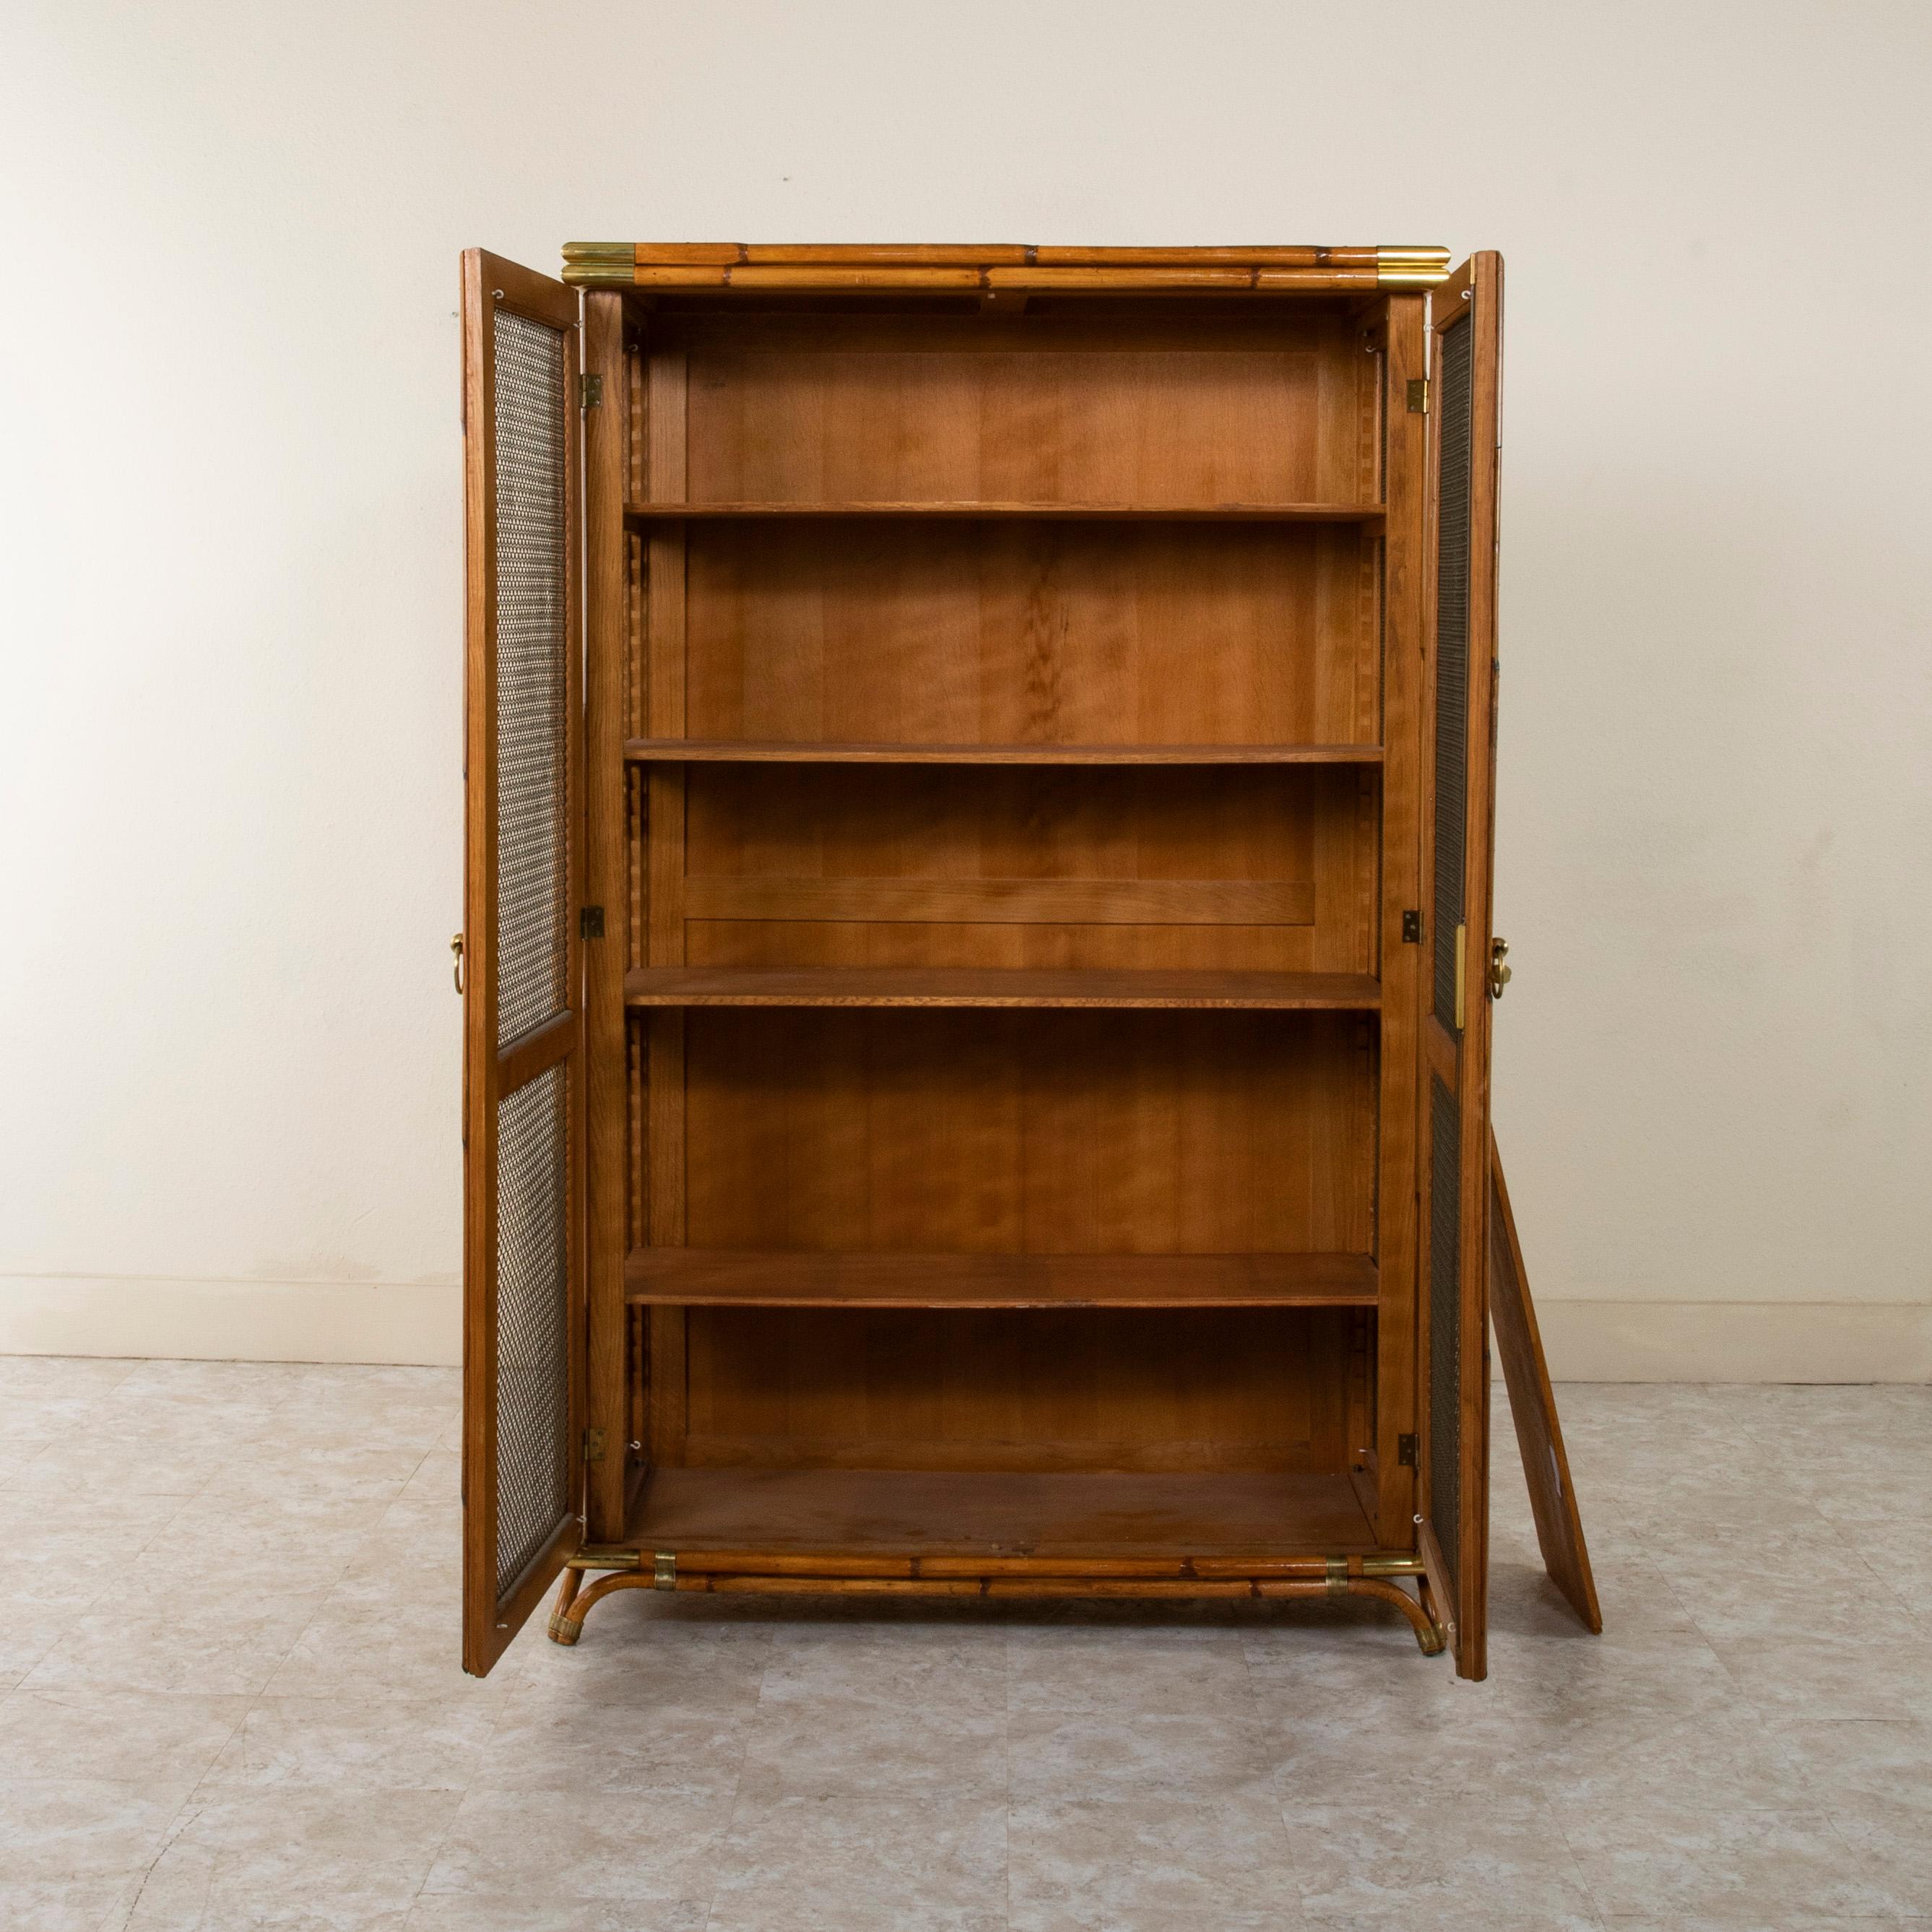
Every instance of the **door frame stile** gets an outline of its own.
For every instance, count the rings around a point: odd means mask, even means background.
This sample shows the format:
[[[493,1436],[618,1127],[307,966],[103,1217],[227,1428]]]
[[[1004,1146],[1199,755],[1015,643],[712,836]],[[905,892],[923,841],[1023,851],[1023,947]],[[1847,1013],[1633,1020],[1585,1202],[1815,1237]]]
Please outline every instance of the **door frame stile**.
[[[628,575],[624,520],[628,414],[623,297],[616,292],[592,290],[583,296],[584,374],[602,381],[602,400],[581,412],[584,447],[584,902],[602,908],[604,934],[584,944],[586,1214],[586,1421],[602,1438],[602,1460],[585,1464],[585,1519],[590,1539],[610,1542],[622,1534],[629,1460],[626,1388],[627,1323],[622,1274],[627,1200],[626,1010],[623,986],[629,917],[624,734]]]
[[[1426,298],[1418,293],[1388,298],[1384,334],[1384,399],[1387,457],[1382,487],[1384,506],[1382,738],[1384,748],[1380,914],[1382,1000],[1377,1252],[1378,1278],[1376,1423],[1378,1534],[1386,1546],[1409,1546],[1418,1502],[1418,1468],[1402,1463],[1400,1438],[1418,1434],[1415,1334],[1418,1300],[1420,1087],[1415,1030],[1421,1022],[1426,946],[1402,940],[1403,913],[1426,906],[1422,849],[1424,623],[1426,568],[1426,418],[1406,408],[1408,382],[1427,370]]]
[[[1468,650],[1469,710],[1468,791],[1478,810],[1471,812],[1465,854],[1465,977],[1469,992],[1461,1058],[1462,1238],[1464,1336],[1480,1342],[1480,1373],[1464,1376],[1461,1429],[1466,1465],[1489,1468],[1491,1377],[1488,1282],[1490,1192],[1490,1096],[1492,1005],[1488,973],[1492,908],[1496,688],[1502,266],[1499,255],[1487,252],[1472,256],[1468,268],[1474,330],[1471,463]],[[1490,1513],[1486,1476],[1479,1508],[1464,1508],[1462,1529],[1463,1575],[1486,1580]],[[1458,1670],[1474,1678],[1486,1675],[1486,1615],[1466,1631]]]
[[[482,538],[491,512],[490,482],[495,470],[492,322],[478,250],[462,256],[462,310],[469,340],[464,362],[466,639],[465,643],[464,1092],[464,1279],[466,1285],[491,1280],[495,1268],[496,1204],[494,1079],[476,1076],[495,1061],[496,1023],[494,884],[496,868],[494,696],[491,617],[496,591],[494,548]],[[491,1324],[477,1318],[473,1292],[465,1292],[463,1340],[464,1554],[466,1571],[481,1576],[494,1570],[496,1514],[494,1483],[472,1484],[470,1469],[494,1470],[496,1460],[495,1351]],[[464,1669],[480,1676],[494,1660],[491,1630],[466,1591],[463,1636]]]
[[[1436,531],[1438,530],[1444,333],[1465,316],[1474,332],[1471,370],[1464,848],[1462,887],[1463,928],[1458,970],[1468,992],[1457,1032],[1444,1028],[1425,988],[1420,1042],[1422,1064],[1454,1096],[1459,1129],[1457,1329],[1463,1346],[1455,1432],[1460,1475],[1457,1550],[1444,1552],[1432,1533],[1434,1468],[1423,1484],[1420,1541],[1448,1628],[1459,1675],[1478,1679],[1486,1675],[1490,1364],[1488,1306],[1490,1004],[1488,976],[1494,818],[1495,679],[1500,257],[1489,252],[1472,256],[1430,293],[1428,506],[1425,796],[1435,797],[1438,594]],[[1428,1323],[1417,1324],[1425,1442],[1432,1432],[1426,1409],[1436,1380],[1427,1360]],[[1423,814],[1423,878],[1434,879],[1436,827],[1432,808]],[[1429,1214],[1420,1228],[1422,1280],[1432,1280]],[[1418,1119],[1426,1132],[1432,1080],[1420,1081]],[[1454,1553],[1455,1587],[1450,1590],[1444,1556]]]

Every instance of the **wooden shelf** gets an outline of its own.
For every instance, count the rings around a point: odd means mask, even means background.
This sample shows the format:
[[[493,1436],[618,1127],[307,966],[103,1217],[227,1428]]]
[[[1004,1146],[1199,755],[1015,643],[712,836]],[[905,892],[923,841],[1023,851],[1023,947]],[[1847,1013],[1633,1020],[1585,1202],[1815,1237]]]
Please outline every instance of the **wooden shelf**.
[[[1347,1254],[1090,1255],[731,1250],[667,1246],[633,1249],[626,1262],[626,1298],[634,1304],[695,1306],[900,1308],[1372,1307],[1377,1300],[1377,1268],[1366,1256]]]
[[[1378,1544],[1346,1474],[928,1473],[856,1470],[664,1468],[652,1474],[628,1523],[626,1542],[645,1550],[675,1552],[683,1570],[731,1567],[716,1559],[728,1552],[753,1569],[760,1554],[793,1558],[818,1550],[839,1558],[951,1556],[983,1558],[1221,1558],[1371,1552]]]
[[[626,741],[624,755],[633,763],[911,764],[1026,766],[1240,766],[1381,764],[1384,754],[1380,745],[1252,744],[1243,745],[1137,745],[944,744],[725,740],[638,738]]]
[[[1380,524],[1385,514],[1382,506],[1332,503],[1113,504],[1037,501],[908,501],[831,502],[640,502],[626,504],[625,514],[633,522],[735,518],[917,518],[971,520],[1009,519],[1143,521],[1265,522],[1325,524]]]
[[[684,1006],[1087,1008],[1175,1010],[1376,1010],[1380,1004],[1379,982],[1363,975],[1233,970],[1148,970],[876,968],[634,968],[626,977],[626,1000],[633,1007]]]

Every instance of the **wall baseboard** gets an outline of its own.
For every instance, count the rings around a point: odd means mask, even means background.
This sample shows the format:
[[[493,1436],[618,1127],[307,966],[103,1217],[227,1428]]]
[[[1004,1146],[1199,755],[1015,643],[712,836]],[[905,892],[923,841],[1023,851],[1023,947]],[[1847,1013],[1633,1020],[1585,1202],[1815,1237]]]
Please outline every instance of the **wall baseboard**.
[[[223,1281],[154,1278],[0,1276],[0,1354],[456,1365],[460,1360],[460,1292],[458,1285]],[[1646,1302],[1592,1300],[1544,1301],[1538,1310],[1553,1377],[1561,1381],[1932,1383],[1932,1306],[1915,1304]]]
[[[456,1284],[235,1281],[131,1277],[0,1276],[0,1354],[454,1366],[461,1361],[460,1286]]]
[[[1910,1304],[1550,1300],[1538,1305],[1538,1319],[1553,1378],[1568,1381],[1800,1383],[1932,1382],[1932,1305]]]

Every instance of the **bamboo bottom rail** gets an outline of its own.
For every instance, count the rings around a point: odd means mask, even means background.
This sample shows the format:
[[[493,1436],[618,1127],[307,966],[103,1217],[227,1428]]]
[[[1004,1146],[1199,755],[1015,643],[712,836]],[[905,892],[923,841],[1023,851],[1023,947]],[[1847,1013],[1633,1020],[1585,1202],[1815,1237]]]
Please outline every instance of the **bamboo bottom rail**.
[[[1424,1654],[1435,1655],[1444,1648],[1444,1634],[1424,1604],[1385,1578],[1333,1570],[1324,1575],[1145,1578],[1106,1575],[1012,1575],[905,1576],[690,1573],[662,1576],[637,1568],[606,1574],[579,1594],[581,1570],[566,1569],[548,1629],[553,1641],[568,1646],[578,1642],[585,1616],[595,1604],[623,1588],[657,1588],[698,1594],[863,1595],[1012,1600],[1029,1598],[1147,1599],[1304,1599],[1355,1595],[1391,1604],[1408,1618]]]
[[[1424,1562],[1415,1556],[1372,1552],[1332,1558],[1321,1555],[1162,1557],[998,1556],[840,1556],[746,1550],[681,1550],[666,1557],[680,1579],[694,1575],[791,1576],[819,1580],[895,1579],[940,1580],[1027,1577],[1237,1581],[1272,1578],[1326,1580],[1337,1572],[1360,1577],[1421,1576]],[[579,1570],[633,1571],[645,1568],[648,1561],[635,1546],[586,1546],[566,1561]]]

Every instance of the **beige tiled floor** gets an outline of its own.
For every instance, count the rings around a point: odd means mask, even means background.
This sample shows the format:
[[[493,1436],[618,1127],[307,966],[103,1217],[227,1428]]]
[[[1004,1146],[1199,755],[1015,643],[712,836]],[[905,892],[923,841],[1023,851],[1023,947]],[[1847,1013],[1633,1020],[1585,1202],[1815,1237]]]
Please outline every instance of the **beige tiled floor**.
[[[263,1926],[344,1932],[1294,1932],[1294,1928],[1752,1932],[1932,1922],[1931,1390],[1568,1387],[1562,1398],[1610,1628],[1584,1637],[1542,1580],[1508,1426],[1498,1428],[1491,1678],[1466,1685],[1375,1606],[1258,1606],[1157,1616],[1120,1608],[848,1608],[622,1595],[593,1611],[574,1652],[528,1632],[484,1684],[457,1669],[456,1381],[442,1371],[0,1359],[0,1926],[8,1932],[218,1932]]]

